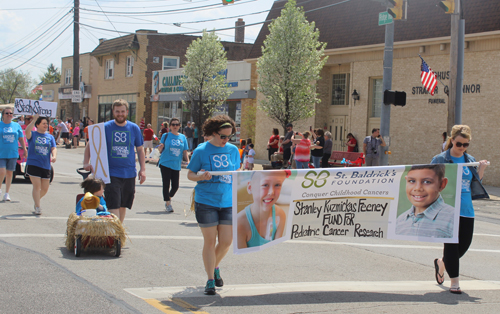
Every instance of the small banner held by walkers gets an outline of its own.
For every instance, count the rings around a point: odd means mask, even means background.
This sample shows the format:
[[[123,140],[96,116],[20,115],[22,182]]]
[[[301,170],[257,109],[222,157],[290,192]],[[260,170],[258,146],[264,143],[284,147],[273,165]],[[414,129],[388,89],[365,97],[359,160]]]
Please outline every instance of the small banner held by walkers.
[[[436,164],[430,165],[367,167],[258,171],[233,173],[233,226],[234,252],[238,254],[257,251],[290,239],[305,239],[311,237],[360,238],[378,238],[445,243],[457,243],[460,208],[462,169],[455,164]]]
[[[14,114],[29,115],[33,115],[37,114],[43,117],[48,117],[55,118],[57,111],[57,102],[49,102],[36,100],[16,98],[14,106]]]
[[[88,127],[90,155],[90,164],[92,165],[94,172],[94,176],[103,180],[105,184],[110,184],[109,166],[108,162],[107,145],[105,135],[105,130],[104,123],[98,123],[100,124],[89,125]]]

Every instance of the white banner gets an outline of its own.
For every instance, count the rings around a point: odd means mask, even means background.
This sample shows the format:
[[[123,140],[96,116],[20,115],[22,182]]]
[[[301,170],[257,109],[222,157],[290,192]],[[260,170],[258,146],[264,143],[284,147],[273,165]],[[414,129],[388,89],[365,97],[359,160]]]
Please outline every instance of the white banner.
[[[49,102],[36,100],[15,98],[14,114],[31,115],[38,114],[43,117],[48,117],[55,118],[57,114],[57,102]]]
[[[105,135],[104,123],[98,123],[100,124],[89,125],[88,127],[90,154],[90,163],[94,170],[94,176],[103,180],[105,184],[110,183],[109,169],[107,149],[107,145]]]
[[[460,208],[462,169],[455,164],[434,165],[332,168],[323,169],[273,170],[245,172],[233,172],[233,223],[234,253],[244,253],[257,251],[290,239],[303,239],[309,237],[378,238],[445,243],[457,243]]]

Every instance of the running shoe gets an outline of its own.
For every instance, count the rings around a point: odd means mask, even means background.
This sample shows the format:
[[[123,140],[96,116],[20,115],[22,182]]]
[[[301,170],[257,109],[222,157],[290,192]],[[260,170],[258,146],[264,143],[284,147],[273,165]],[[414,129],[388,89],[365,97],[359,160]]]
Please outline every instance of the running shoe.
[[[216,293],[214,280],[208,280],[206,285],[205,288],[204,294],[207,295],[215,295]]]
[[[174,212],[174,210],[171,205],[166,205],[166,212],[169,213]]]
[[[224,283],[223,284],[223,280],[220,275],[220,270],[217,266],[214,271],[214,276],[215,286],[220,287],[222,287]]]
[[[11,199],[8,193],[5,193],[5,194],[3,198],[4,201],[11,201]]]
[[[35,207],[35,215],[41,215],[42,214],[42,210],[41,207]]]

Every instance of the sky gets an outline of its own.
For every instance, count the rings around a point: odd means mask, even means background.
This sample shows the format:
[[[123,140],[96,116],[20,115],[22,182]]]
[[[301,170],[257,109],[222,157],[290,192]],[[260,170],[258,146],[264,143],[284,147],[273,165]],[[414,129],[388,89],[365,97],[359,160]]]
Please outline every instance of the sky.
[[[238,0],[228,5],[222,5],[222,0],[80,0],[80,53],[90,52],[96,48],[99,38],[111,39],[132,33],[139,29],[149,29],[171,34],[200,32],[204,29],[211,30],[216,29],[232,28],[238,18],[243,18],[247,25],[257,23],[258,25],[245,27],[245,43],[253,43],[257,37],[264,21],[273,4],[274,0]],[[2,0],[0,13],[0,70],[14,68],[29,73],[36,80],[45,72],[49,64],[53,63],[57,68],[61,69],[61,58],[73,54],[73,8],[74,0],[33,0],[11,1]],[[222,41],[234,41],[234,29],[216,31]]]

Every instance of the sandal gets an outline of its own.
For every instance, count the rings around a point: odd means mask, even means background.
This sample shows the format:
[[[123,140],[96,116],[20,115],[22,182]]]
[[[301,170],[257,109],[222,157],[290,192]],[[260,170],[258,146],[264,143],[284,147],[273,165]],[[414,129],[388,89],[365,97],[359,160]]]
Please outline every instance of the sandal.
[[[462,294],[462,292],[460,288],[461,287],[450,287],[449,291],[454,294]]]
[[[434,260],[435,272],[435,278],[438,285],[442,285],[444,281],[444,274],[442,275],[439,274],[439,270],[438,259],[436,259]]]

